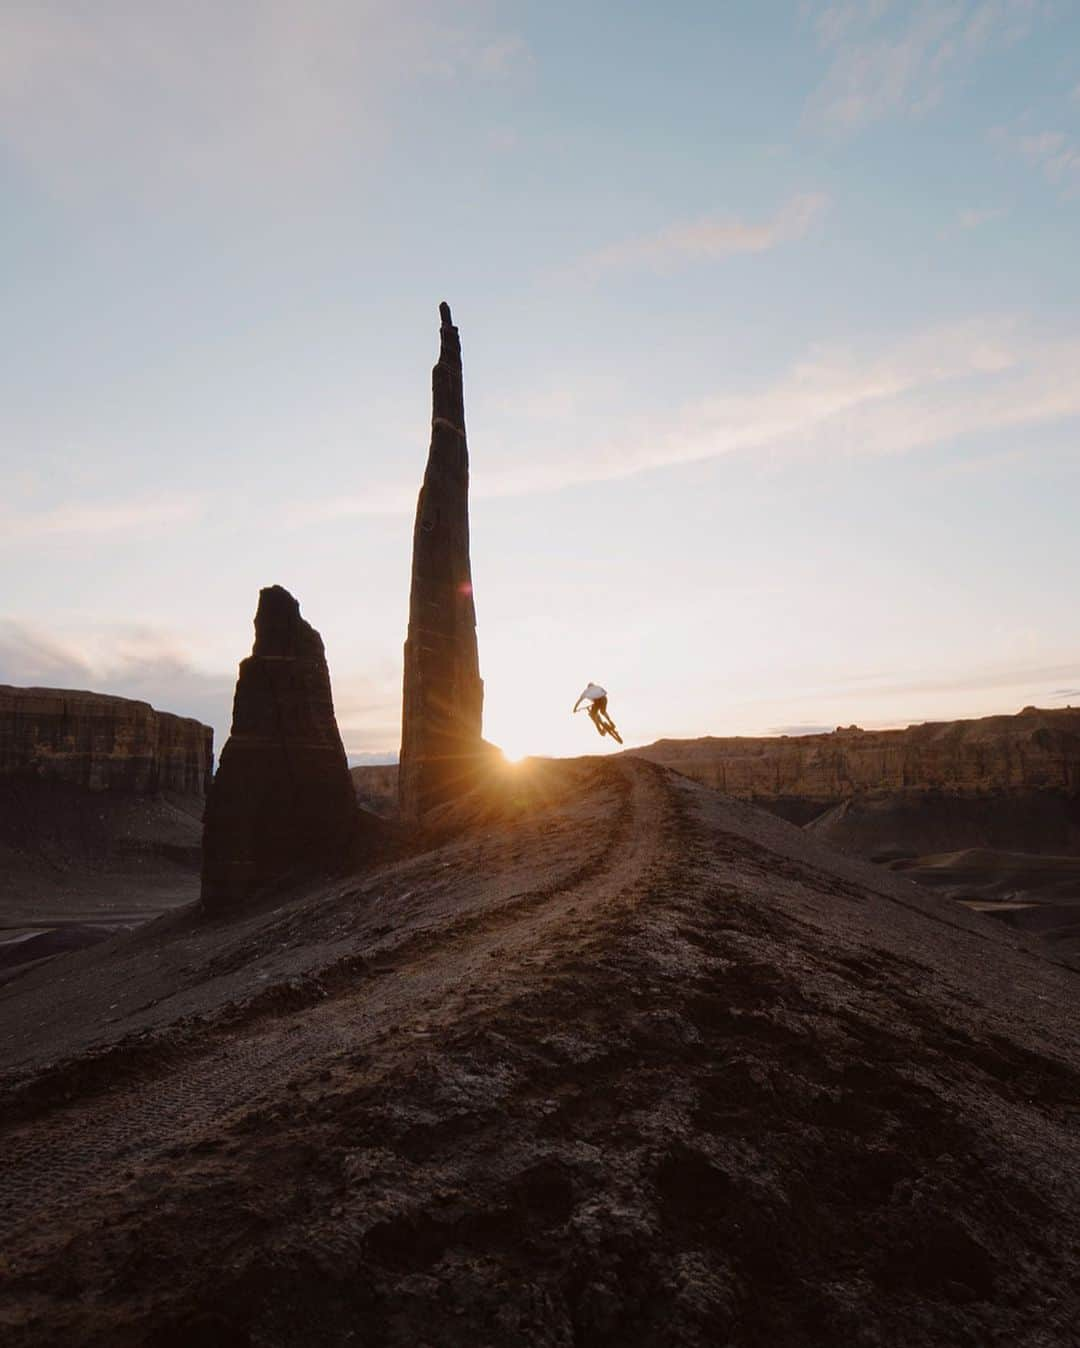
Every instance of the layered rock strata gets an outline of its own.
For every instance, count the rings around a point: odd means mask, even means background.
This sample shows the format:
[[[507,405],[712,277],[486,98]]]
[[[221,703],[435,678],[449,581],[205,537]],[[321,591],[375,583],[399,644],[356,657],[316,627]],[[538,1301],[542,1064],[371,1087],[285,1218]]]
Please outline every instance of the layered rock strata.
[[[433,411],[430,449],[415,519],[408,633],[404,651],[403,715],[399,783],[400,816],[413,822],[434,807],[460,796],[473,785],[485,750],[481,736],[483,685],[480,676],[470,560],[468,499],[469,467],[464,415],[460,340],[447,304],[441,304],[440,354],[432,375]]]
[[[195,720],[161,712],[145,702],[85,691],[0,686],[0,775],[14,773],[67,782],[94,791],[123,791],[147,796],[166,791],[202,797],[207,790],[212,764],[213,730]]]
[[[799,801],[823,808],[868,791],[943,791],[949,794],[1030,791],[1080,792],[1080,709],[1041,710],[1030,706],[1017,715],[918,725],[896,730],[865,731],[853,726],[829,734],[759,738],[740,737],[661,741],[629,752],[671,768],[733,796],[761,803]]]
[[[208,910],[231,910],[262,889],[305,871],[333,872],[347,862],[356,838],[357,808],[344,750],[334,715],[329,673],[321,636],[301,617],[298,602],[284,589],[275,585],[260,591],[252,655],[241,663],[234,697],[232,728],[209,793],[203,837],[202,902]]]

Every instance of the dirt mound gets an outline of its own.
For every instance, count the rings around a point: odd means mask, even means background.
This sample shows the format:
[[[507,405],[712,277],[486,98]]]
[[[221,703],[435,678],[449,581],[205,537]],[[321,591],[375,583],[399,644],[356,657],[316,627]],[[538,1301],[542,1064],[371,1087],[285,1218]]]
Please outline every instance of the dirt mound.
[[[458,805],[460,835],[345,883],[267,902],[236,922],[194,925],[181,913],[19,977],[0,990],[3,1179],[0,1325],[6,1344],[137,1345],[594,1345],[1073,1345],[1080,1304],[1073,1273],[1080,1234],[1080,1053],[1072,1027],[1079,977],[1023,938],[890,873],[828,851],[796,828],[644,762],[609,760],[526,766],[501,807]]]

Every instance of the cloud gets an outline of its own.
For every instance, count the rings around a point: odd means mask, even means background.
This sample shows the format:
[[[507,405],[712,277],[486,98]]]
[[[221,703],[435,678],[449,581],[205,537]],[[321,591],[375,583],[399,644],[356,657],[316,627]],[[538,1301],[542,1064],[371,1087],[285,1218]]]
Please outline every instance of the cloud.
[[[783,378],[762,392],[707,398],[683,415],[684,432],[668,441],[670,457],[698,458],[735,450],[761,449],[783,456],[827,453],[866,456],[901,452],[986,432],[1080,415],[1080,389],[1070,373],[1080,355],[1080,341],[1030,343],[1003,325],[974,322],[921,334],[876,355],[843,348],[812,351]]]
[[[658,233],[609,245],[590,254],[581,264],[587,269],[646,268],[660,270],[679,264],[716,260],[732,254],[763,252],[804,236],[827,209],[828,199],[820,192],[793,197],[769,219],[752,223],[729,216],[717,216],[675,224]]]
[[[351,497],[343,494],[330,501],[308,502],[295,502],[284,508],[286,526],[301,527],[324,520],[339,517],[366,516],[399,516],[413,513],[416,508],[419,488],[415,482],[378,485],[365,490],[363,496]],[[472,496],[477,495],[477,488],[473,485]]]
[[[1060,700],[1075,698],[1080,698],[1080,688],[1074,687],[1054,690],[1050,695],[1053,699]]]
[[[455,6],[452,20],[435,0],[234,0],[225,6],[197,0],[181,5],[146,4],[133,0],[100,0],[75,7],[60,0],[9,0],[0,10],[0,143],[55,185],[113,191],[122,186],[153,190],[203,186],[249,188],[318,172],[343,147],[355,158],[385,138],[393,97],[416,81],[504,80],[528,55],[521,38],[492,28],[487,5],[471,0]]]
[[[0,506],[0,545],[67,537],[83,538],[92,537],[101,542],[150,536],[160,529],[189,523],[202,513],[202,504],[197,498],[181,497],[164,500],[150,499],[89,504],[70,502],[43,511],[21,510]]]
[[[815,32],[824,46],[835,46],[855,35],[864,27],[877,21],[887,12],[890,0],[846,0],[820,6],[804,5],[806,13],[812,15]]]
[[[520,447],[514,459],[491,459],[472,480],[475,500],[524,495],[631,476],[641,472],[742,452],[773,461],[836,455],[860,457],[901,453],[1006,429],[1036,426],[1080,415],[1080,385],[1074,375],[1080,361],[1080,339],[1034,340],[1015,322],[977,319],[917,334],[875,352],[869,346],[812,348],[784,374],[754,391],[712,393],[688,404],[675,414],[638,415],[586,440],[581,425],[606,422],[604,417],[585,417],[572,398],[565,415],[530,421],[536,440],[526,446],[511,410],[500,415],[518,429],[504,438]],[[415,509],[415,484],[402,485],[372,497],[340,497],[299,507],[291,514],[294,524],[329,518]],[[491,417],[490,441],[501,437],[500,416]]]
[[[961,76],[981,50],[992,42],[1010,43],[1025,37],[1035,19],[1051,10],[1037,0],[925,0],[921,3],[896,7],[883,0],[846,1],[806,7],[820,46],[829,54],[830,64],[823,81],[807,103],[809,119],[833,131],[853,132],[890,115],[920,115],[942,102],[949,80]]]
[[[92,676],[90,663],[76,652],[29,626],[10,619],[0,619],[0,681],[21,685],[62,686],[82,687]]]
[[[959,459],[946,460],[936,466],[935,475],[944,479],[962,478],[993,473],[1000,470],[1015,471],[1017,465],[1025,463],[1028,455],[1023,447],[1016,447],[982,454],[978,453]]]
[[[890,675],[872,674],[834,680],[835,688],[809,694],[813,700],[835,696],[837,689],[849,688],[861,695],[912,695],[916,694],[1007,690],[1030,687],[1075,674],[1076,665],[1075,661],[1065,664],[1043,665],[999,665],[995,667],[951,673],[944,672],[930,677],[895,678]]]
[[[1065,197],[1073,197],[1080,194],[1080,146],[1060,131],[1044,131],[1036,134],[1018,135],[998,131],[998,138],[1014,148],[1031,163],[1040,168],[1049,182],[1060,189]]]
[[[987,223],[1000,218],[1006,214],[1004,208],[965,209],[959,213],[957,220],[959,227],[964,230],[971,230],[976,229]]]
[[[519,35],[508,35],[481,42],[471,49],[467,58],[468,64],[478,73],[488,78],[503,79],[511,77],[521,68],[531,63],[531,54],[525,41]]]

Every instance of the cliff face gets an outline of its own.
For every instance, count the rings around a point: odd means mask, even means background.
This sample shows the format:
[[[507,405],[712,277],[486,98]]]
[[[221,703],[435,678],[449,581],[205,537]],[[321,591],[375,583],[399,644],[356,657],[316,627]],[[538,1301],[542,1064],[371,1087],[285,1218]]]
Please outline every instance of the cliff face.
[[[793,737],[663,740],[630,752],[673,769],[733,796],[763,802],[801,801],[824,807],[868,791],[941,791],[966,794],[1007,791],[1080,791],[1080,709],[1041,710],[1027,707],[1017,715],[918,725],[898,730],[866,732],[853,727],[828,734]]]
[[[209,910],[228,912],[256,892],[298,870],[333,870],[343,865],[356,839],[358,813],[346,758],[334,714],[330,679],[322,638],[302,617],[296,599],[280,586],[260,591],[252,655],[241,663],[235,693],[231,732],[209,795],[204,823],[202,901]]]
[[[22,773],[69,782],[94,791],[123,791],[146,795],[166,790],[186,795],[204,795],[210,779],[213,731],[195,720],[157,711],[146,702],[82,691],[0,686],[0,774]]]
[[[466,792],[473,785],[483,748],[481,733],[483,686],[480,675],[469,549],[469,467],[465,428],[460,339],[446,303],[441,305],[440,354],[432,375],[433,403],[431,444],[415,519],[408,633],[404,651],[403,712],[399,783],[401,817],[416,820],[428,810]]]

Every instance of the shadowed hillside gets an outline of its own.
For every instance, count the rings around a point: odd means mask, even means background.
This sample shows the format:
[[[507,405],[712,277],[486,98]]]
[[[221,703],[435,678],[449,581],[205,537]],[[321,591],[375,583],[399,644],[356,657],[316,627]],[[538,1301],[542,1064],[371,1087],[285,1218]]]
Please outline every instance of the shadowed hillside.
[[[199,888],[202,798],[167,793],[150,796],[109,792],[93,793],[73,783],[16,776],[0,776],[0,976],[12,965],[93,943],[197,898]]]
[[[64,959],[62,979],[31,969],[0,990],[5,1177],[0,1328],[11,1345],[461,1345],[1039,1345],[1072,1345],[1080,1306],[1074,1275],[1080,1232],[1080,1058],[1073,1023],[1079,976],[1007,930],[880,869],[832,852],[781,820],[639,760],[526,764],[490,797],[470,796],[429,821],[428,843],[412,856],[292,897],[270,897],[227,923],[171,914],[134,934]]]

